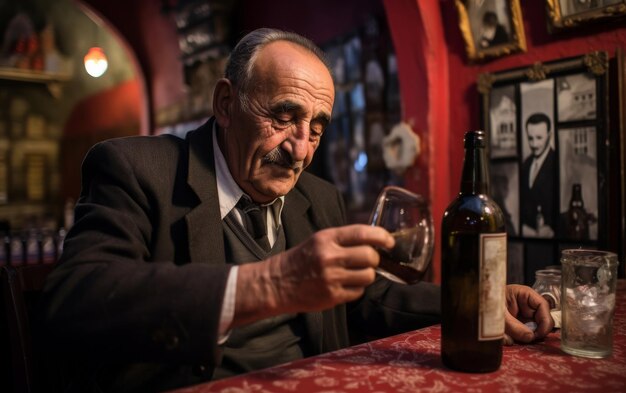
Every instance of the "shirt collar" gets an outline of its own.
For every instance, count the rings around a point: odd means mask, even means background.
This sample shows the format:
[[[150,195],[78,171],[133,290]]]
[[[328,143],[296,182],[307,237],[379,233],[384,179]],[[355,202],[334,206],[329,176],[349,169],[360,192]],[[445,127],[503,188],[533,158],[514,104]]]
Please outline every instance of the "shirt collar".
[[[233,178],[217,141],[217,124],[214,122],[212,131],[213,135],[213,148],[215,160],[217,186],[220,211],[221,220],[234,208],[244,192],[237,184]],[[276,227],[280,224],[280,217],[284,204],[284,195],[263,206],[271,206],[268,210],[272,213]]]

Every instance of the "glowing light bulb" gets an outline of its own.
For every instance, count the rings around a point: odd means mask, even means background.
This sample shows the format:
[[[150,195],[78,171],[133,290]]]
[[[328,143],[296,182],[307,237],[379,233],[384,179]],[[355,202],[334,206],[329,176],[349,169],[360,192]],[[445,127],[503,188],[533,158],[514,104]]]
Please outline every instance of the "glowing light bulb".
[[[97,47],[91,47],[84,58],[84,63],[87,73],[91,76],[96,78],[99,77],[105,73],[108,67],[108,63],[107,58],[104,52],[101,48]]]

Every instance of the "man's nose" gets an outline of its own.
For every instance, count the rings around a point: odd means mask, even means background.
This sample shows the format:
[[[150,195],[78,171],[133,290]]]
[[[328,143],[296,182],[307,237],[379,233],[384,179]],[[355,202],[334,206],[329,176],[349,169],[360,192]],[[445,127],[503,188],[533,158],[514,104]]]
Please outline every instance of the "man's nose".
[[[292,134],[283,142],[283,149],[289,153],[294,161],[303,161],[306,157],[308,153],[309,136],[308,123],[306,124],[299,124]]]

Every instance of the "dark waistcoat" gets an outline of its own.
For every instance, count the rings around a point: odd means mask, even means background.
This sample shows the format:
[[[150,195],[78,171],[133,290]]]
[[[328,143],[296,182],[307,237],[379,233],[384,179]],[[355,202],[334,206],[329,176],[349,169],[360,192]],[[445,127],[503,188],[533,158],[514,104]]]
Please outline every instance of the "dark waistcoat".
[[[301,339],[303,332],[303,322],[301,317],[295,314],[286,314],[264,319],[248,325],[234,328],[231,333],[223,348],[221,364],[215,368],[213,379],[218,379],[268,367],[302,358]],[[223,220],[226,260],[239,264],[259,261],[285,250],[285,236],[282,227],[278,230],[278,235],[275,243],[269,252],[264,251],[235,219],[230,215]],[[246,294],[237,293],[238,297]]]

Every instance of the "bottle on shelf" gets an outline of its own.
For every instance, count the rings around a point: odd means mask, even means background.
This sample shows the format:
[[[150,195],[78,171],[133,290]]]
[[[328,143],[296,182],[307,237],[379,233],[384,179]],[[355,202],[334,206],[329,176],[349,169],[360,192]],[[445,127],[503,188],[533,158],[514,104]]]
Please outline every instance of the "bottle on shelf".
[[[566,232],[568,238],[579,240],[584,240],[589,239],[589,216],[584,206],[584,202],[582,198],[582,185],[577,183],[572,185],[572,194],[567,213]]]
[[[502,357],[502,340],[504,335],[507,240],[504,215],[498,205],[489,197],[489,180],[486,153],[486,137],[483,131],[466,132],[464,140],[465,152],[460,192],[445,211],[442,223],[442,330],[441,350],[443,363],[446,367],[463,372],[488,372],[497,370],[500,366]]]
[[[545,219],[543,214],[541,205],[538,205],[537,207],[536,220],[536,230],[539,231],[545,224]]]

